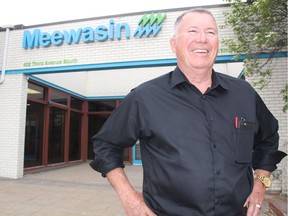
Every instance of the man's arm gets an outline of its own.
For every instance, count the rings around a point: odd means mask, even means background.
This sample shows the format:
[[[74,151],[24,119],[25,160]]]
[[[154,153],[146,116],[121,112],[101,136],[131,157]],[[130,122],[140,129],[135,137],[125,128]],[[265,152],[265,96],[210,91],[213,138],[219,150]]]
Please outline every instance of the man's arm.
[[[265,196],[266,188],[260,181],[255,179],[254,181],[254,185],[252,193],[249,196],[246,201],[244,205],[244,207],[247,207],[247,216],[255,216],[259,215],[263,201]],[[262,176],[269,177],[270,177],[270,172],[265,170],[257,169],[256,171],[255,169],[255,174]]]
[[[152,216],[156,216],[148,207],[145,202],[142,194],[134,189],[130,183],[125,173],[122,168],[117,168],[108,172],[106,176],[111,184],[114,188],[118,195],[126,212],[128,216],[139,216],[143,215]]]

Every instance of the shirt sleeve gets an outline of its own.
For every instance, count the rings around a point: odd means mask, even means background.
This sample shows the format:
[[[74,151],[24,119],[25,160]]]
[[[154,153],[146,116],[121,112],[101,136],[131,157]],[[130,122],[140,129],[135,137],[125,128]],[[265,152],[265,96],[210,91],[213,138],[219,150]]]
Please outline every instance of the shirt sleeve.
[[[140,108],[139,101],[136,95],[136,90],[132,90],[110,116],[100,130],[92,139],[94,149],[95,159],[89,164],[93,169],[101,173],[104,178],[108,172],[116,168],[120,167],[124,168],[123,157],[123,152],[126,147],[131,147],[135,144],[138,139],[140,135],[140,129],[141,125],[140,118]]]
[[[261,169],[266,170],[272,172],[277,168],[277,164],[286,156],[286,153],[278,150],[279,144],[278,126],[278,122],[276,119],[268,109],[258,94],[256,96],[256,113],[259,126],[255,139],[253,153],[253,169]]]

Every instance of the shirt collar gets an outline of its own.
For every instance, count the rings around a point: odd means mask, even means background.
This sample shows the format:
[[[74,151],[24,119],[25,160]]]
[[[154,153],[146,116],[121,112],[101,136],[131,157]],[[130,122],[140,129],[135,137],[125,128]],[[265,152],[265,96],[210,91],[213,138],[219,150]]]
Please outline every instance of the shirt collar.
[[[178,66],[174,69],[174,70],[171,75],[170,82],[170,87],[173,88],[179,84],[185,82],[189,82],[186,79],[186,78]]]
[[[213,68],[212,79],[212,88],[215,88],[219,86],[226,90],[229,90],[229,87],[226,81],[222,79],[224,78],[218,74],[220,73],[214,71],[214,70]]]
[[[185,82],[190,84],[188,80],[187,80],[185,76],[178,66],[177,66],[173,72],[172,73],[170,83],[170,87],[173,88],[179,84]],[[229,90],[229,88],[226,82],[220,77],[218,73],[213,70],[212,75],[212,89],[216,88],[219,86],[226,90]]]

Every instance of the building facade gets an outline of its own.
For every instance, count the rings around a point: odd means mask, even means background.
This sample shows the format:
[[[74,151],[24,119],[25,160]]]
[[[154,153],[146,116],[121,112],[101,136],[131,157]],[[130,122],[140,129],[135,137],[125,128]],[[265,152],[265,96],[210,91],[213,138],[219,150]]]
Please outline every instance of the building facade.
[[[27,172],[72,164],[93,159],[91,136],[96,134],[108,117],[132,88],[146,81],[173,70],[177,63],[176,59],[169,46],[169,40],[172,35],[174,20],[188,7],[170,10],[153,11],[69,21],[32,26],[22,26],[2,27],[0,33],[0,62],[2,66],[0,90],[0,177],[15,178],[21,178]],[[287,81],[287,53],[280,53],[275,58],[271,82],[267,88],[258,92],[279,121],[280,129],[280,149],[285,151],[287,144],[287,115],[283,113],[281,108],[284,104],[280,91]],[[243,63],[232,61],[233,53],[229,53],[226,47],[220,42],[219,53],[216,60],[215,70],[239,78],[243,69]],[[219,35],[220,39],[233,37],[233,31],[225,25],[223,11],[229,11],[229,5],[215,5],[208,7],[214,15],[219,26]],[[287,193],[287,162],[285,158],[273,174],[273,185],[271,189]],[[123,157],[126,162],[132,164],[141,164],[141,158],[138,143],[134,147],[126,151]]]

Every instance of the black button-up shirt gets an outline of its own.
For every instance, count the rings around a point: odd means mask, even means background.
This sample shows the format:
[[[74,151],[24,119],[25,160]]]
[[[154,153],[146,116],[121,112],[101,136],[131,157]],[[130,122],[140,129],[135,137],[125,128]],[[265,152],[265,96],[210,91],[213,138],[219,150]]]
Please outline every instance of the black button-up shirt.
[[[272,171],[276,169],[276,165],[286,154],[278,150],[278,122],[269,111],[255,90],[245,81],[212,71],[212,86],[203,94],[194,86],[189,83],[178,67],[174,71],[143,84],[132,90],[119,106],[111,115],[97,135],[93,136],[95,159],[91,164],[92,168],[104,174],[117,167],[123,167],[122,153],[124,148],[133,146],[139,138],[144,173],[143,190],[144,199],[150,208],[159,215],[180,216],[223,216],[242,215],[243,206],[246,199],[253,189],[253,179],[252,168]]]

